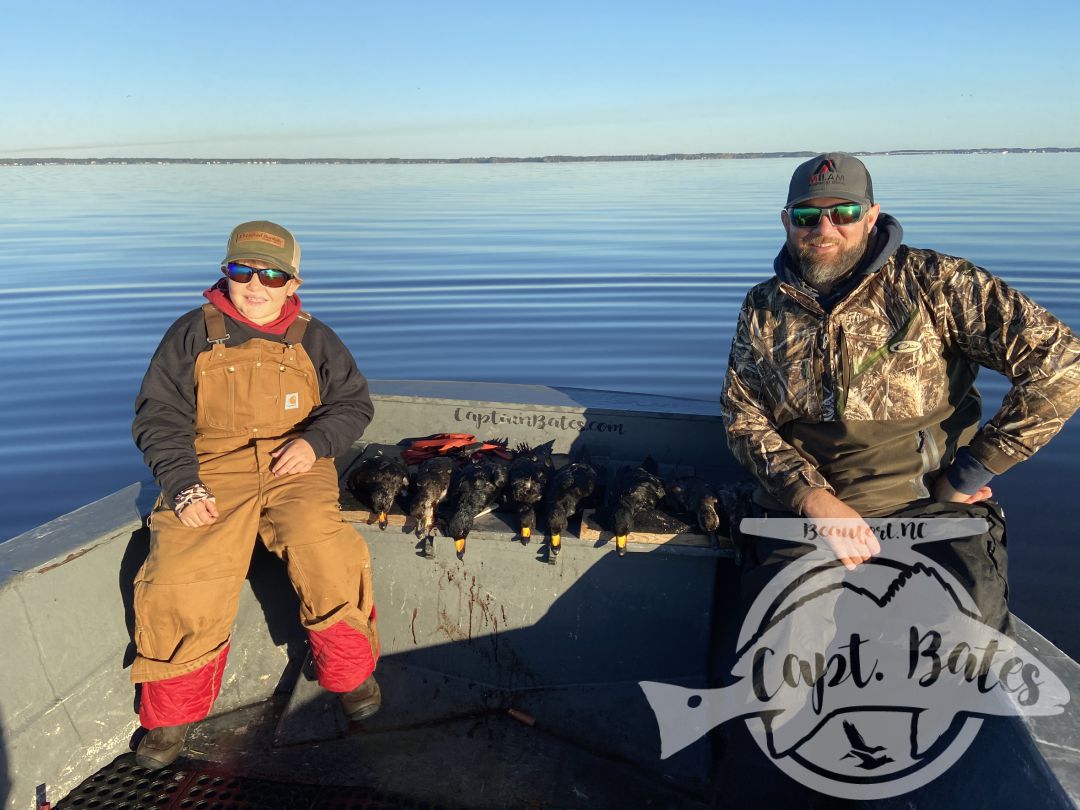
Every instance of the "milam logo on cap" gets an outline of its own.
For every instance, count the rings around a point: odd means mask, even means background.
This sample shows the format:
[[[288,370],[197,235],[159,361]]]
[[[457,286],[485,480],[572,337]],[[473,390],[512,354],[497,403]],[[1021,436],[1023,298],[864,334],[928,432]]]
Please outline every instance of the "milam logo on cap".
[[[822,542],[830,534],[852,531],[844,522],[773,518],[743,520],[742,533],[818,544],[817,548],[785,567],[751,604],[740,631],[733,684],[710,690],[653,682],[640,683],[659,725],[661,759],[674,755],[725,721],[743,719],[761,750],[788,776],[819,792],[852,800],[875,800],[906,793],[930,783],[957,762],[978,733],[983,717],[1007,715],[1053,715],[1062,713],[1071,696],[1062,680],[1014,639],[982,623],[975,600],[954,577],[914,549],[918,543],[977,535],[986,530],[986,521],[974,518],[917,518],[866,521],[882,540],[881,553],[849,573]]]
[[[279,236],[263,231],[247,231],[236,234],[234,241],[236,243],[255,241],[266,243],[279,248],[285,248],[285,240]]]
[[[844,183],[844,175],[837,173],[835,164],[832,159],[824,159],[814,171],[809,178],[809,186],[813,187],[823,183]]]

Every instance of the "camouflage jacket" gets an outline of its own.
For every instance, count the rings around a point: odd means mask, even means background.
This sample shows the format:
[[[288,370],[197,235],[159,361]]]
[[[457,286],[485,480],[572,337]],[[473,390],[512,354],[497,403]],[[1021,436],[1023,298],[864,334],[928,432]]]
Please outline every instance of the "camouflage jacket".
[[[775,260],[776,277],[751,288],[741,308],[722,397],[722,410],[731,452],[757,477],[765,503],[798,512],[813,488],[825,487],[865,516],[881,516],[931,496],[934,482],[962,445],[991,472],[1000,474],[1047,443],[1080,405],[1080,343],[1073,332],[1036,303],[966,260],[899,244],[902,231],[896,219],[882,213],[868,247],[868,260],[832,301],[822,301],[795,273],[785,247]],[[979,365],[1004,374],[1013,385],[994,418],[979,430],[980,402],[974,382]]]

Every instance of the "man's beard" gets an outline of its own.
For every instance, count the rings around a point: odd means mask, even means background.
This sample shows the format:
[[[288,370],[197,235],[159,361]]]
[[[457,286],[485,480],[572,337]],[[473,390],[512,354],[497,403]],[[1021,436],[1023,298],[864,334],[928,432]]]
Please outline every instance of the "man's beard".
[[[860,241],[848,248],[840,250],[834,257],[818,257],[809,248],[814,245],[841,244],[839,240],[825,238],[812,240],[797,246],[789,242],[789,250],[795,258],[804,280],[819,292],[828,293],[834,288],[836,284],[851,272],[861,260],[867,249],[869,232],[865,231]]]

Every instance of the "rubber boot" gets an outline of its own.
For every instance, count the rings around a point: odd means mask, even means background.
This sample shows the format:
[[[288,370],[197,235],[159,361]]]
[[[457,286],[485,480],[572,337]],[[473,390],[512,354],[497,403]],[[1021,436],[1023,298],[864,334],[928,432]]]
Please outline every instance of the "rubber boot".
[[[143,738],[136,749],[136,761],[138,765],[150,769],[159,769],[173,763],[177,758],[184,744],[190,724],[160,727],[150,730]]]
[[[381,705],[381,690],[373,674],[358,686],[349,692],[341,694],[340,698],[343,710],[347,718],[352,721],[358,721],[370,717],[378,711]]]

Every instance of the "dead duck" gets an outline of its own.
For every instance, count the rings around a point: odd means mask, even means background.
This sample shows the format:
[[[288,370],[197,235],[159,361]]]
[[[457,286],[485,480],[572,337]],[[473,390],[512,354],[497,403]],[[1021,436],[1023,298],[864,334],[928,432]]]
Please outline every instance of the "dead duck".
[[[585,461],[569,463],[554,473],[544,498],[544,512],[550,539],[548,562],[554,563],[561,548],[561,536],[565,529],[571,516],[577,512],[583,500],[592,495],[596,488],[597,480],[597,473],[593,466]]]
[[[693,476],[681,476],[664,482],[666,497],[676,511],[688,515],[693,516],[702,532],[707,535],[714,547],[718,544],[717,534],[720,524],[720,519],[717,509],[719,495],[707,481]]]
[[[527,544],[536,525],[536,507],[542,498],[554,469],[551,455],[554,442],[552,441],[533,449],[528,444],[519,444],[510,463],[508,471],[507,499],[512,508],[517,512],[520,529],[520,537]]]
[[[633,528],[636,518],[642,513],[653,509],[665,493],[655,460],[648,456],[640,467],[624,466],[618,471],[609,502],[612,506],[612,518],[618,556],[624,556],[627,548],[628,536]]]
[[[448,494],[455,465],[450,457],[440,456],[422,462],[413,478],[414,492],[410,507],[410,518],[415,521],[415,534],[417,538],[424,541],[424,555],[430,557],[434,555],[433,537],[434,538],[437,510]]]
[[[395,498],[409,483],[407,468],[404,462],[396,456],[388,456],[380,454],[364,459],[361,463],[350,475],[347,481],[347,486],[358,499],[370,503],[373,513],[368,522],[369,525],[377,521],[381,530],[386,530],[388,523],[388,514],[392,507]]]
[[[463,559],[467,537],[477,516],[492,509],[509,480],[507,466],[498,460],[487,456],[473,456],[471,461],[458,470],[451,484],[452,515],[447,527],[449,533],[454,540],[458,558]]]
[[[727,531],[732,543],[735,564],[741,567],[743,560],[743,550],[747,541],[740,532],[743,519],[756,515],[757,510],[753,502],[753,494],[756,489],[756,482],[744,479],[726,483],[715,488],[720,501],[722,517],[727,527]]]

